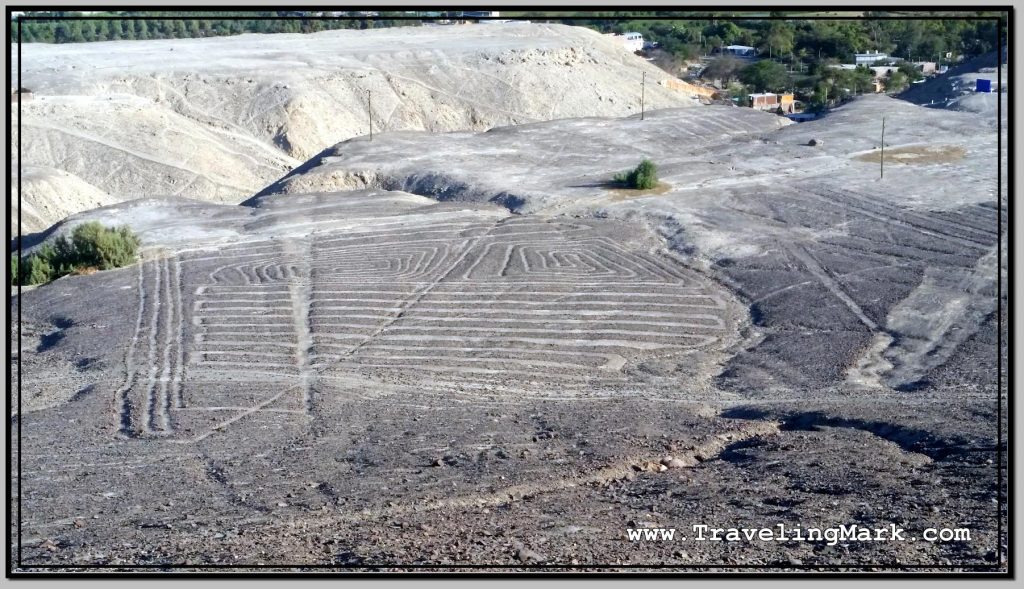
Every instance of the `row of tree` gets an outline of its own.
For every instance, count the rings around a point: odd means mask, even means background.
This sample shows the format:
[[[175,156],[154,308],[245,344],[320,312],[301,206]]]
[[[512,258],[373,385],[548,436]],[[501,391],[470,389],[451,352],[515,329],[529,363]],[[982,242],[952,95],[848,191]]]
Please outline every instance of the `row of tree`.
[[[992,51],[997,47],[997,23],[991,19],[999,13],[973,13],[969,15],[932,20],[914,19],[870,18],[891,16],[883,13],[869,13],[867,18],[844,20],[822,20],[804,19],[782,20],[759,19],[739,20],[709,20],[687,19],[674,20],[614,19],[587,21],[588,26],[607,32],[633,31],[642,33],[646,40],[656,42],[668,52],[689,59],[727,45],[743,45],[753,47],[762,55],[789,61],[809,62],[828,58],[851,62],[855,53],[876,50],[909,60],[942,61],[947,53],[970,56]]]
[[[210,13],[210,17],[182,18],[179,12],[127,12],[93,15],[89,16],[117,16],[109,19],[75,18],[79,13],[29,13],[33,16],[60,16],[59,20],[26,20],[11,28],[11,41],[16,43],[19,26],[23,42],[64,43],[123,40],[171,39],[234,35],[246,33],[307,33],[338,29],[362,29],[421,24],[418,20],[398,20],[381,17],[373,18],[318,18],[288,19],[274,18],[285,15],[273,12],[247,13],[243,16],[227,18],[221,13]],[[139,19],[132,16],[162,17],[155,19]],[[251,16],[261,16],[266,18],[258,19]]]

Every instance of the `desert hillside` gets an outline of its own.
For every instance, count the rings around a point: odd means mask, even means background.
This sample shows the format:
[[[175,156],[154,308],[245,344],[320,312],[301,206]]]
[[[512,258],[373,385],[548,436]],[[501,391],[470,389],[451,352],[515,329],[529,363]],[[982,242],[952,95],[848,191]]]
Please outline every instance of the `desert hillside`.
[[[666,74],[609,39],[582,27],[517,23],[512,24],[332,31],[306,35],[248,35],[220,38],[23,46],[22,86],[34,91],[32,99],[21,104],[24,164],[63,170],[116,199],[171,195],[221,202],[239,202],[285,174],[293,167],[339,141],[367,134],[371,117],[375,133],[400,130],[485,130],[491,127],[570,117],[627,115],[640,111],[642,73],[647,72],[645,102],[648,109],[693,105],[691,98],[657,84]],[[26,222],[23,232],[38,231],[63,218],[55,212],[86,210],[94,203],[52,205],[48,192],[22,187],[25,204],[45,213]]]

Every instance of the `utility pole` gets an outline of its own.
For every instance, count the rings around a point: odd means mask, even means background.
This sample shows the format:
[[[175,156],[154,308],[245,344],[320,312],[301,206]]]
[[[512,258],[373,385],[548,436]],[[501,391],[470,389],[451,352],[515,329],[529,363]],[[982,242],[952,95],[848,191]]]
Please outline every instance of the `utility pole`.
[[[368,117],[369,127],[369,140],[372,141],[372,120],[371,91],[367,90]]]
[[[642,72],[642,77],[641,100],[641,120],[644,120],[644,108],[645,88],[645,84],[646,72]]]
[[[885,121],[885,117],[882,117],[881,140],[880,168],[880,179],[884,178],[884,141]]]

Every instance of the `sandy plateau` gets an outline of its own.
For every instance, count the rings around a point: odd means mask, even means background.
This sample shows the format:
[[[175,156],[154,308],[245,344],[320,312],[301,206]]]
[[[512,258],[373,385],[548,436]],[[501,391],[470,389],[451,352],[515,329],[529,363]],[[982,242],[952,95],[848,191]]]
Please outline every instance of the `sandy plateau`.
[[[997,362],[1008,340],[996,313],[1007,200],[1004,123],[987,110],[931,108],[880,95],[860,98],[816,121],[798,124],[750,109],[700,105],[648,84],[648,115],[635,115],[636,81],[650,66],[585,30],[526,24],[443,29],[37,47],[25,51],[26,80],[41,96],[23,111],[25,164],[23,207],[40,225],[71,212],[55,182],[80,186],[82,209],[32,243],[92,220],[132,226],[144,240],[144,261],[123,269],[64,278],[13,298],[21,314],[21,409],[12,426],[21,436],[22,563],[25,567],[81,564],[357,566],[677,565],[879,567],[902,564],[942,567],[998,567],[997,472]],[[969,528],[970,542],[629,542],[626,528],[675,528],[687,537],[698,523],[718,527],[899,525],[918,538],[925,528]],[[645,156],[657,162],[662,187],[624,196],[609,180]],[[373,140],[363,136],[362,92],[371,87],[380,100]],[[881,115],[887,120],[885,176],[878,178],[878,137]]]

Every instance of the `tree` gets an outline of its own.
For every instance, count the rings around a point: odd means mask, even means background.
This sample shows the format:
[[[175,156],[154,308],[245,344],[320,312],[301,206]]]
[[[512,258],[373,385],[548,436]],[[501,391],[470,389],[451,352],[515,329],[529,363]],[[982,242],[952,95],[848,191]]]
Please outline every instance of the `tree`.
[[[54,33],[55,39],[57,43],[65,43],[70,41],[71,37],[68,25],[61,21],[56,27]]]
[[[19,284],[41,284],[76,271],[90,268],[104,270],[125,266],[135,261],[138,248],[141,242],[126,226],[115,228],[107,228],[96,222],[88,222],[80,225],[73,230],[70,236],[63,235],[38,247],[33,253],[23,258],[19,265],[15,255],[11,261],[12,277],[17,272]]]
[[[123,266],[133,262],[140,242],[127,227],[121,227],[117,229],[108,229],[97,222],[87,222],[76,227],[72,233],[71,244],[75,259],[73,264],[77,267],[94,267],[105,270]]]
[[[795,40],[795,32],[792,26],[783,21],[773,21],[766,34],[760,46],[761,53],[769,53],[773,56],[777,56],[787,54],[793,51]]]
[[[619,173],[614,176],[615,181],[624,185],[629,188],[646,190],[654,188],[657,184],[656,165],[648,159],[644,159],[638,166],[631,171]]]
[[[674,76],[678,76],[682,73],[683,65],[683,58],[672,52],[656,49],[652,52],[652,63],[667,72]]]
[[[122,37],[121,22],[116,20],[108,20],[107,23],[107,34],[106,38],[109,40],[120,40]]]
[[[921,79],[924,77],[922,71],[917,68],[916,66],[909,62],[904,61],[899,63],[898,67],[898,71],[904,74],[910,82],[916,81]]]
[[[85,42],[85,38],[82,30],[81,21],[70,21],[69,26],[70,42],[75,43],[80,43]]]
[[[739,79],[754,90],[777,92],[787,89],[790,85],[789,75],[782,64],[768,60],[763,60],[743,68],[739,73]]]
[[[906,74],[899,70],[890,71],[885,80],[885,91],[890,93],[893,92],[898,92],[904,89],[908,86],[908,79]]]
[[[712,60],[704,71],[703,77],[710,79],[716,79],[721,80],[723,86],[733,79],[738,71],[742,68],[742,63],[734,57],[727,55]]]

